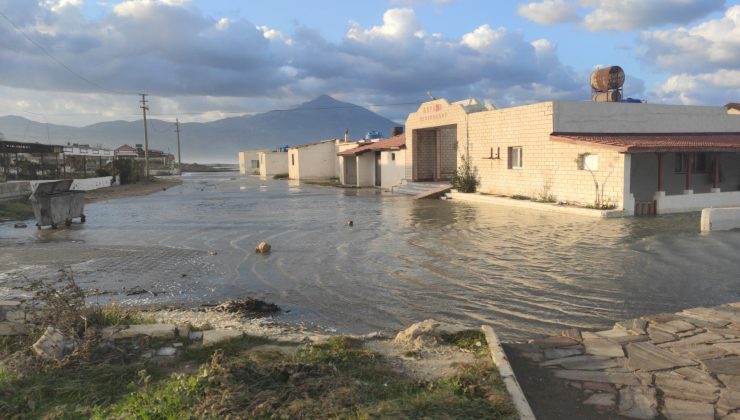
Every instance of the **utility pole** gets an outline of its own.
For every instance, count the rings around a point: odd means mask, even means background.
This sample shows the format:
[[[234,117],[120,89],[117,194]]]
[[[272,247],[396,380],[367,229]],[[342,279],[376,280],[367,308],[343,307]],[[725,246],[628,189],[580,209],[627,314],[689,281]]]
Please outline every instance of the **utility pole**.
[[[141,100],[141,107],[143,112],[144,134],[145,146],[144,144],[145,160],[145,177],[148,183],[149,179],[149,165],[148,142],[148,133],[147,124],[146,113],[149,109],[147,105],[147,101],[146,98],[147,94],[143,93],[141,95],[142,99]]]
[[[181,156],[180,141],[180,132],[179,119],[176,118],[176,124],[175,122],[176,127],[177,139],[177,143],[178,165],[178,171],[180,176],[182,176]]]

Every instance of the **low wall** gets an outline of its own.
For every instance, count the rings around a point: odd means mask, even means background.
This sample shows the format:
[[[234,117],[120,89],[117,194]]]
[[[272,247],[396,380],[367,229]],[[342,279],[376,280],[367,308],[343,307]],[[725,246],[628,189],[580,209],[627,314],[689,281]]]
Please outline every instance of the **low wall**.
[[[70,188],[72,190],[88,191],[111,186],[116,184],[112,182],[113,178],[111,175],[106,177],[87,178],[79,179],[75,179]],[[30,181],[31,188],[35,188],[37,184],[45,182],[49,182],[52,180],[41,180],[37,181]]]
[[[665,192],[660,191],[655,193],[656,209],[656,214],[663,214],[700,211],[705,208],[728,207],[740,207],[740,191],[722,192],[718,192],[695,194],[665,195]]]
[[[705,232],[710,231],[719,231],[736,229],[740,229],[740,207],[734,207],[732,208],[706,208],[702,210],[701,217],[701,231]]]
[[[526,200],[516,200],[511,198],[485,195],[474,193],[461,193],[453,191],[447,194],[450,198],[460,201],[487,203],[511,207],[531,209],[545,212],[575,214],[590,217],[602,218],[625,217],[625,212],[621,210],[602,210],[560,205],[552,203],[543,203]]]
[[[31,181],[12,181],[10,182],[0,183],[0,201],[8,199],[13,199],[20,198],[27,194],[30,194],[31,190]]]

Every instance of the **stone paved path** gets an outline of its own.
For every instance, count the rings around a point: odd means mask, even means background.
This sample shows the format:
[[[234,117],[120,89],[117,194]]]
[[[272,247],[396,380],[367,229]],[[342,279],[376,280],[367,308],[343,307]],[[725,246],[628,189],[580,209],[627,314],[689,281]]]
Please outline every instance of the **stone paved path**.
[[[593,406],[602,411],[631,418],[650,419],[664,417],[670,419],[707,419],[740,420],[740,302],[708,308],[703,307],[690,309],[674,314],[659,314],[616,323],[612,329],[598,332],[584,332],[574,329],[564,331],[559,335],[533,340],[517,348],[521,355],[538,365],[544,375],[550,375],[583,392],[583,404]]]

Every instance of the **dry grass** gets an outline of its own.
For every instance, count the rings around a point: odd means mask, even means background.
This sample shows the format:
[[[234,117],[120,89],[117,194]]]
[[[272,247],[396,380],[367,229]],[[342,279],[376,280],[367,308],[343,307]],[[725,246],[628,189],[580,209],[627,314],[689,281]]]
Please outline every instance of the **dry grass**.
[[[31,202],[26,198],[23,199],[0,201],[0,220],[6,219],[7,220],[25,220],[33,218],[34,216]]]

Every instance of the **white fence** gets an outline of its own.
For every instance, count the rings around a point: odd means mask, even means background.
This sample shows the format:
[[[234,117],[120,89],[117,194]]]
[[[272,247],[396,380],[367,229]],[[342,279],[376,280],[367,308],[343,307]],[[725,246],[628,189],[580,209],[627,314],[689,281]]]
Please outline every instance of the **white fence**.
[[[717,192],[694,194],[667,195],[663,192],[657,192],[655,196],[657,214],[664,214],[685,212],[700,211],[705,208],[718,207],[735,207],[740,206],[740,191],[733,191],[729,192]]]

